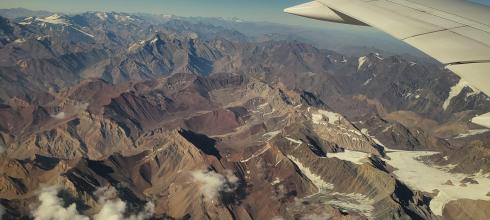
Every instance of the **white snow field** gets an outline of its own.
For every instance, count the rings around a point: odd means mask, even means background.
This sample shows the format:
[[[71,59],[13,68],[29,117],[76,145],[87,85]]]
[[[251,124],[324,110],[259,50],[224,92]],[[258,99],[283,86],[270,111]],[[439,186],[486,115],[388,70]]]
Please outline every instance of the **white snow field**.
[[[486,196],[490,191],[490,178],[488,174],[477,173],[472,175],[457,173],[450,173],[442,167],[431,166],[418,159],[422,156],[427,156],[437,154],[439,152],[419,151],[400,151],[387,149],[387,155],[392,159],[384,159],[387,163],[397,169],[393,172],[400,180],[412,188],[420,191],[429,192],[436,192],[437,194],[430,203],[430,207],[433,213],[442,217],[442,212],[445,205],[451,201],[460,199],[483,200],[490,200],[490,196]],[[477,184],[467,183],[463,185],[461,181],[466,178],[470,178],[477,181]],[[449,180],[452,184],[448,184]]]
[[[348,150],[343,151],[345,152],[333,153],[327,153],[327,158],[337,158],[341,160],[348,161],[352,162],[353,163],[361,165],[362,164],[367,161],[367,159],[369,156],[369,154],[364,152],[354,151]]]
[[[477,173],[473,174],[453,173],[448,171],[456,165],[449,165],[444,167],[433,165],[426,163],[420,159],[421,157],[439,154],[439,152],[423,151],[405,151],[386,148],[387,156],[391,159],[382,159],[387,163],[396,169],[393,173],[396,175],[398,179],[406,184],[413,189],[420,191],[436,194],[430,204],[430,208],[434,214],[441,216],[445,205],[451,201],[462,199],[479,200],[483,200],[490,201],[490,196],[486,195],[490,192],[490,174]],[[366,161],[369,156],[367,153],[346,150],[345,152],[337,153],[331,153],[327,154],[328,158],[337,158],[343,160],[352,162],[356,164],[361,164]],[[475,183],[464,183],[462,182],[466,177],[476,181]]]

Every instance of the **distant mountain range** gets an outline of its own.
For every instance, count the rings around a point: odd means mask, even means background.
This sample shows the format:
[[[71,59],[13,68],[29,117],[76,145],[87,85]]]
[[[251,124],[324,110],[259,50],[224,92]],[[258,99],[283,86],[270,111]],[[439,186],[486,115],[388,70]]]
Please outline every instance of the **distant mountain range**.
[[[161,15],[141,13],[134,13],[134,14],[152,22],[161,23],[173,19],[183,20],[195,24],[203,23],[232,30],[235,30],[253,38],[264,41],[272,39],[277,40],[298,40],[312,44],[320,48],[335,50],[350,55],[360,55],[372,52],[377,52],[394,55],[408,55],[420,58],[431,59],[424,54],[408,45],[401,42],[381,32],[368,28],[363,28],[362,31],[352,29],[347,26],[326,24],[327,26],[323,29],[296,26],[292,26],[267,22],[255,22],[245,21],[238,18],[187,17],[183,17],[174,15]],[[51,15],[51,12],[41,11],[34,11],[22,8],[16,9],[0,9],[0,15],[12,19],[16,19],[24,17],[42,17]]]

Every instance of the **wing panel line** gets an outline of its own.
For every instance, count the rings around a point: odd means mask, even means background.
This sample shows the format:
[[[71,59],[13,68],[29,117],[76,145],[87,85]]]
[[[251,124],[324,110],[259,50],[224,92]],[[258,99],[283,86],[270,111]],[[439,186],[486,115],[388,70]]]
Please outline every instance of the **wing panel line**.
[[[439,9],[424,5],[419,5],[421,4],[408,0],[384,0],[386,1],[416,10],[425,13],[444,19],[447,19],[453,21],[453,22],[467,25],[479,30],[489,33],[490,29],[488,25],[479,22],[465,17],[462,17],[456,14],[445,11],[439,10]],[[454,18],[460,18],[458,19],[452,19],[449,17],[445,17],[437,14],[440,14],[445,15],[443,14],[449,15]],[[465,22],[469,22],[474,23],[479,25],[474,25],[468,24]],[[431,13],[428,11],[431,10],[436,13]],[[401,2],[406,2],[410,4],[404,4]],[[424,10],[424,8],[429,9],[429,10]],[[480,28],[482,27],[486,27],[484,28]]]
[[[418,34],[404,38],[400,39],[400,40],[404,41],[404,40],[420,36],[428,34],[440,32],[445,31],[449,31],[455,28],[468,27],[467,25],[462,25],[464,26],[460,26],[449,29],[444,29],[432,31]]]

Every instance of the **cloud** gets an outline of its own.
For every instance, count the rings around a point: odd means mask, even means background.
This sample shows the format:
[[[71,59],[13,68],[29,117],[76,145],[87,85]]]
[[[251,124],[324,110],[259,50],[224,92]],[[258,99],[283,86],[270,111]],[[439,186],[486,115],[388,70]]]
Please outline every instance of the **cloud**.
[[[90,220],[87,216],[80,215],[77,210],[76,204],[71,204],[65,208],[61,199],[57,197],[59,191],[59,187],[49,187],[43,188],[39,194],[38,198],[41,204],[32,212],[33,217],[37,220],[54,219],[59,219],[82,220]]]
[[[151,218],[154,214],[154,209],[155,207],[153,203],[152,202],[148,202],[145,206],[144,210],[141,212],[135,215],[131,215],[128,219],[129,220],[142,220]]]
[[[94,215],[94,220],[117,220],[124,219],[124,212],[126,208],[126,203],[118,199],[119,200],[109,201],[105,201],[105,202],[102,208],[98,214]]]
[[[102,205],[102,207],[98,214],[94,215],[94,220],[115,220],[124,219],[124,212],[126,208],[126,203],[117,198],[117,191],[112,187],[102,187],[97,190],[95,194],[98,198],[98,204]]]
[[[126,210],[126,203],[119,198],[116,190],[112,187],[101,187],[96,192],[96,197],[98,197],[98,203],[101,207],[100,211],[92,217],[95,220],[143,220],[152,217],[154,213],[154,206],[152,202],[147,203],[143,211],[139,213],[133,214],[126,218],[124,214]],[[69,206],[65,207],[62,200],[57,196],[60,188],[55,186],[42,188],[38,197],[40,204],[36,209],[32,211],[32,214],[36,220],[54,219],[55,220],[61,219],[78,220],[90,220],[89,216],[83,215],[77,212],[76,204],[70,204]]]
[[[123,219],[132,220],[141,220],[150,218],[154,213],[154,204],[150,202],[147,203],[143,211],[139,213],[132,215],[127,218],[124,217],[124,213],[126,209],[126,203],[119,198],[118,199],[117,191],[113,187],[109,186],[107,187],[102,187],[97,190],[95,194],[99,197],[98,203],[102,205],[100,212],[94,216],[94,220],[119,220]]]
[[[200,183],[200,191],[204,196],[207,201],[212,201],[218,198],[220,192],[232,192],[236,190],[237,184],[239,180],[231,171],[227,170],[225,175],[220,174],[213,171],[197,170],[190,173],[196,182]]]

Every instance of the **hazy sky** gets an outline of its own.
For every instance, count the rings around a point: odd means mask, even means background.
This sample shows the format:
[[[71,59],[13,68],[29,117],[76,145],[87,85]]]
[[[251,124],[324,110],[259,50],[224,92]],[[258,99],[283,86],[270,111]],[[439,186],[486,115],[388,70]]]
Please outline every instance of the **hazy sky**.
[[[298,25],[318,26],[325,25],[325,23],[286,14],[282,12],[284,8],[309,1],[307,0],[0,0],[0,8],[11,8],[22,7],[35,10],[45,10],[59,12],[69,12],[74,13],[88,11],[106,11],[129,12],[143,12],[159,14],[171,14],[185,16],[225,17],[226,18],[237,17],[245,20],[254,21],[266,21]],[[474,0],[474,1],[490,5],[490,0]]]
[[[306,21],[304,19],[282,13],[284,8],[305,2],[305,0],[0,0],[0,8],[9,8],[22,7],[30,9],[66,12],[101,11],[134,12],[144,12],[160,14],[172,14],[184,16],[228,17],[226,18],[236,17],[247,20],[258,21],[267,21],[285,23],[300,24]]]

